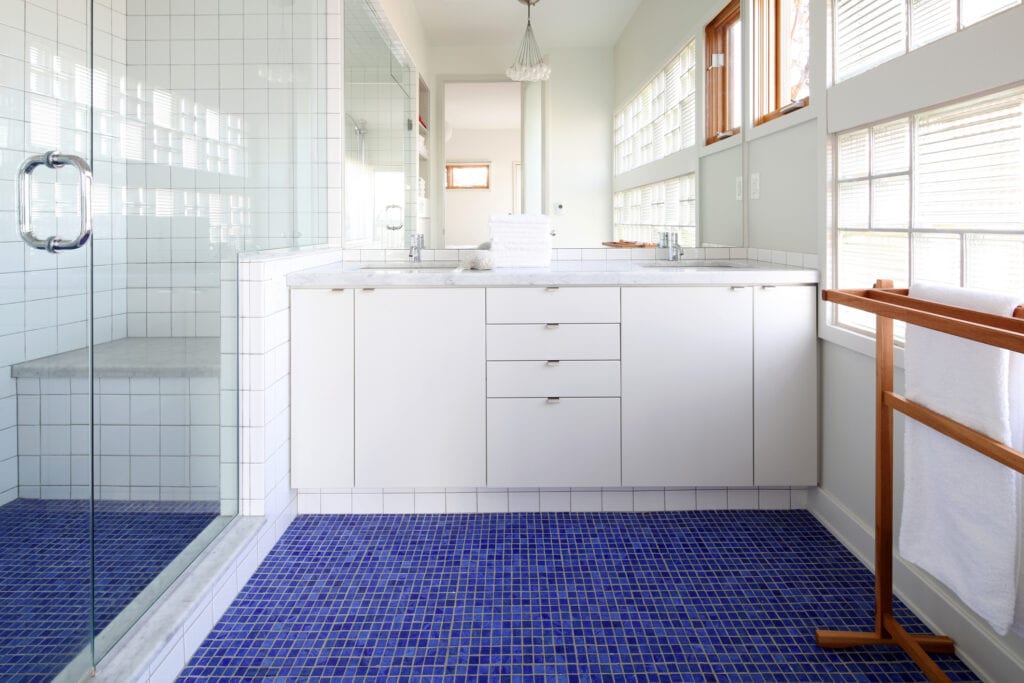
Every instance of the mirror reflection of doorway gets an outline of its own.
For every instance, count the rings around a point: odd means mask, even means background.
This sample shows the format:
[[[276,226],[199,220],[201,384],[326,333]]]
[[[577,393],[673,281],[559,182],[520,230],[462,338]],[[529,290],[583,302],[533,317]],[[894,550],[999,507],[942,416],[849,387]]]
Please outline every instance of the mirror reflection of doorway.
[[[522,212],[522,91],[520,83],[504,82],[451,82],[444,85],[445,152],[444,231],[447,248],[474,247],[489,239],[488,220],[492,214]],[[487,182],[480,182],[484,166],[487,170]]]

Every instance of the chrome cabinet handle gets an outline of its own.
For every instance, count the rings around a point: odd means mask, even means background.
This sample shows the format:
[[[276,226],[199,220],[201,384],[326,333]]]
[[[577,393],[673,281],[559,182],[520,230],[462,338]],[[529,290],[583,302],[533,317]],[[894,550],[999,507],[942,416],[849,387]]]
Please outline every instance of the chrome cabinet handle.
[[[17,195],[19,232],[22,239],[31,247],[53,253],[60,251],[77,249],[86,244],[90,238],[93,229],[91,204],[92,170],[88,162],[79,156],[71,155],[63,155],[52,151],[42,154],[29,157],[21,164],[18,174],[18,191]],[[46,238],[41,238],[35,235],[31,224],[31,214],[29,177],[38,166],[45,166],[54,170],[69,165],[75,167],[79,173],[80,210],[81,215],[80,232],[75,239],[59,239],[56,235]]]

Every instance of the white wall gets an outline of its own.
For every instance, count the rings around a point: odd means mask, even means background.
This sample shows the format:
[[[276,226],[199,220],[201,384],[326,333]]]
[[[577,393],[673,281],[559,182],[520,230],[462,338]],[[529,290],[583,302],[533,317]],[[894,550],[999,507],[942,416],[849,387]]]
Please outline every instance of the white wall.
[[[446,145],[447,163],[462,162],[491,162],[490,190],[445,190],[445,237],[447,246],[476,245],[488,239],[488,219],[491,214],[514,211],[513,164],[521,160],[521,138],[519,129],[507,130],[456,130]]]
[[[545,180],[545,213],[552,213],[552,202],[561,202],[567,207],[564,215],[551,217],[557,233],[555,247],[599,246],[601,241],[611,239],[611,151],[613,84],[608,76],[613,66],[612,48],[565,48],[551,50],[547,57],[552,68],[552,77],[544,86],[546,167]],[[496,78],[501,80],[512,56],[507,45],[475,47],[433,46],[429,58],[435,78],[430,84],[434,105],[432,120],[441,120],[439,92],[444,79]],[[433,126],[431,150],[442,150],[444,141],[442,127]],[[441,206],[443,183],[434,181],[431,199],[433,207]],[[440,162],[434,162],[434,179],[439,178]]]

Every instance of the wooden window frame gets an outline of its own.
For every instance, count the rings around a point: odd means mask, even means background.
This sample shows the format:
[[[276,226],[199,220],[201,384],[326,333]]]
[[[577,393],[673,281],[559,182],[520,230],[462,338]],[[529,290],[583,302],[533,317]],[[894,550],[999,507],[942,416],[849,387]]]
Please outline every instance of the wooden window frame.
[[[783,72],[781,44],[784,39],[781,20],[783,0],[754,0],[753,6],[754,66],[755,84],[754,91],[755,117],[753,126],[757,126],[803,108],[809,104],[809,96],[790,102],[783,102]]]
[[[453,162],[446,164],[446,190],[489,190],[491,185],[491,162]],[[485,184],[469,186],[453,185],[453,170],[463,168],[487,168],[487,178]]]
[[[741,19],[740,0],[732,0],[705,28],[705,144],[710,145],[720,140],[720,133],[739,134],[740,127],[729,127],[729,89],[730,77],[734,69],[742,70],[742,64],[732,64],[729,58],[729,37],[730,27]],[[723,67],[712,68],[712,55],[717,53],[725,54],[725,63]],[[734,103],[738,108],[742,103]]]

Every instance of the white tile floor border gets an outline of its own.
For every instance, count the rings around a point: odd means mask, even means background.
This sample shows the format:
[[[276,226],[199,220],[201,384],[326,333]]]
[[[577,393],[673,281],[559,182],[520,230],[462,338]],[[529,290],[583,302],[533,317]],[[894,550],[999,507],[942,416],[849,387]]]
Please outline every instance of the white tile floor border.
[[[807,508],[807,488],[630,488],[493,489],[488,488],[470,489],[338,489],[298,490],[298,514],[414,514],[520,512],[542,511],[553,512],[583,512],[598,511],[643,512],[689,510],[755,509],[766,510]]]

